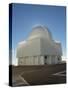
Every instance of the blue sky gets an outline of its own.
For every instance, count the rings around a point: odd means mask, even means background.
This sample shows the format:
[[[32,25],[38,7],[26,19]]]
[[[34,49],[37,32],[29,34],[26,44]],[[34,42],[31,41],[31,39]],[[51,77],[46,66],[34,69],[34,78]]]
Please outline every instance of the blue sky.
[[[66,47],[66,7],[62,6],[51,6],[43,5],[45,6],[41,5],[32,5],[28,4],[30,5],[26,4],[13,4],[12,11],[12,43],[13,57],[14,59],[12,60],[15,60],[15,56],[16,50],[15,52],[18,42],[19,42],[26,39],[31,31],[33,26],[37,25],[41,24],[39,25],[43,25],[47,27],[48,27],[51,32],[54,39],[55,40],[59,40],[61,43],[62,44],[63,56],[67,55],[65,54],[66,50],[65,51]]]

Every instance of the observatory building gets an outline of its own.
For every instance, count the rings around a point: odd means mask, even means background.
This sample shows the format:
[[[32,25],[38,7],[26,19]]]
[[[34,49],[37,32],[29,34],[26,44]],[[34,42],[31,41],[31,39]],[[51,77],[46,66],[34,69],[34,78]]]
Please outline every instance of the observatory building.
[[[61,62],[62,51],[61,47],[61,43],[58,41],[53,40],[51,33],[48,29],[49,28],[47,28],[43,26],[35,26],[37,27],[33,27],[32,32],[31,32],[26,40],[18,43],[17,47],[17,51],[18,65],[38,65],[53,64],[57,64]]]

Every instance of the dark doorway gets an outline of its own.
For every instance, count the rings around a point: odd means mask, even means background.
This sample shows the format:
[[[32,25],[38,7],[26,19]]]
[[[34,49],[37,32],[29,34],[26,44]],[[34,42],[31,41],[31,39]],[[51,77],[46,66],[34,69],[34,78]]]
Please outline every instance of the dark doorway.
[[[45,56],[45,59],[47,59],[47,56]]]
[[[44,63],[47,64],[47,56],[44,56]]]

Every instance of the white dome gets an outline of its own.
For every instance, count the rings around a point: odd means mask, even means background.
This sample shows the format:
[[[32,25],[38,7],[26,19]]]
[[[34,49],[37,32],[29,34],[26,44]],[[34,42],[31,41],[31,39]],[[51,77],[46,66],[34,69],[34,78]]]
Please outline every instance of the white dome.
[[[49,29],[43,26],[35,26],[37,27],[33,27],[32,31],[27,39],[23,41],[18,43],[17,50],[17,57],[26,57],[31,56],[29,57],[33,56],[37,56],[52,55],[57,55],[61,56],[62,55],[62,51],[60,42],[56,41],[53,40],[50,32],[51,31],[47,30]]]
[[[29,40],[37,38],[44,38],[48,39],[48,37],[51,41],[52,37],[51,34],[47,28],[43,26],[35,26],[37,27],[33,27],[32,31],[29,36],[28,39]]]

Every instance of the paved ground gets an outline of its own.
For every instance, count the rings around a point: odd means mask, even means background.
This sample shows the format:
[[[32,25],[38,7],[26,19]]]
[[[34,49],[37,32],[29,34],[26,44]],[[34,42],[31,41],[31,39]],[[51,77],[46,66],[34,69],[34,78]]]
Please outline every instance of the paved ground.
[[[13,83],[12,81],[13,86],[18,86],[33,85],[40,85],[53,84],[57,84],[66,83],[66,64],[64,63],[60,64],[52,65],[36,66],[14,66],[12,69],[12,79]]]

